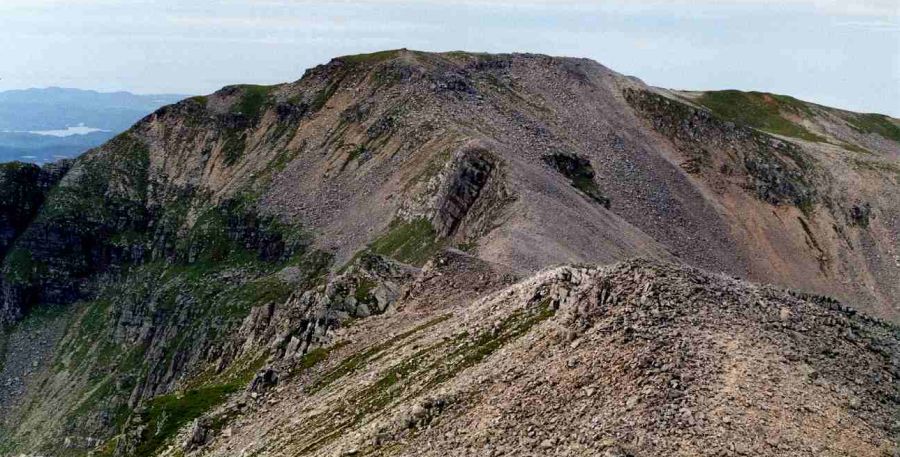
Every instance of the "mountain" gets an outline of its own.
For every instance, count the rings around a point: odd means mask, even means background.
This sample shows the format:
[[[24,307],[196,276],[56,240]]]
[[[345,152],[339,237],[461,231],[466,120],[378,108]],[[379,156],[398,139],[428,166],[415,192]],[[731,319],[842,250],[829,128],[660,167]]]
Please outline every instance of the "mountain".
[[[900,225],[900,121],[887,116],[847,112],[780,95],[740,91],[688,92],[654,88],[589,60],[526,54],[427,53],[399,50],[338,58],[308,71],[296,82],[272,86],[236,86],[162,107],[107,143],[75,159],[44,166],[16,163],[0,167],[0,322],[0,454],[153,456],[157,455],[888,455],[898,452],[900,378]]]
[[[102,144],[161,106],[177,102],[187,96],[171,94],[138,95],[125,92],[103,93],[94,91],[51,87],[43,89],[11,90],[0,93],[0,162],[21,160],[38,163],[45,163],[68,157],[73,157],[91,148]]]

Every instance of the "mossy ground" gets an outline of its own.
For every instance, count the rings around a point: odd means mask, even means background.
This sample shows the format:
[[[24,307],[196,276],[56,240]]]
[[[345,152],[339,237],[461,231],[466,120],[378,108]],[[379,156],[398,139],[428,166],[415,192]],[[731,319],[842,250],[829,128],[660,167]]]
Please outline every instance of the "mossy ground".
[[[404,341],[408,338],[422,331],[449,319],[452,316],[448,314],[440,316],[399,334],[381,343],[375,345],[361,352],[352,355],[345,359],[334,368],[326,372],[311,385],[308,390],[311,394],[326,387],[336,380],[356,371],[370,361],[379,357],[387,350]]]
[[[848,120],[851,126],[862,133],[873,134],[877,134],[885,138],[896,142],[900,142],[900,126],[896,120],[884,115],[871,113],[865,114],[857,114],[851,115]]]
[[[240,113],[252,119],[256,119],[261,116],[264,106],[268,103],[270,94],[277,86],[248,85],[242,86],[243,92],[240,101],[231,110]]]
[[[805,102],[786,96],[757,92],[745,92],[734,90],[706,92],[695,101],[711,110],[715,115],[730,121],[746,125],[762,130],[773,133],[817,142],[824,141],[824,138],[811,132],[801,125],[786,118],[784,114],[789,113],[799,116],[808,116],[812,114],[811,109]]]
[[[172,436],[183,426],[200,416],[226,399],[228,395],[243,387],[235,384],[226,384],[199,388],[161,396],[155,398],[148,404],[148,426],[145,438],[135,452],[135,457],[151,456]]]
[[[430,221],[424,218],[417,218],[410,221],[396,220],[392,223],[388,232],[370,245],[370,249],[375,253],[417,266],[422,265],[441,248],[436,232]]]

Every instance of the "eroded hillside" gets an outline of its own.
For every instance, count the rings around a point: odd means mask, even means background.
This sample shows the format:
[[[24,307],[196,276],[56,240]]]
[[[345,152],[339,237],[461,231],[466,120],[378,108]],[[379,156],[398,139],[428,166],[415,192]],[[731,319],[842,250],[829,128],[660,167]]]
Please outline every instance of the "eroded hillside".
[[[711,452],[800,454],[814,447],[832,455],[887,453],[896,438],[897,329],[891,324],[854,315],[846,305],[894,322],[900,314],[898,121],[885,116],[851,113],[770,94],[674,92],[653,88],[587,60],[530,55],[434,54],[402,50],[339,58],[313,69],[296,82],[272,86],[232,86],[162,108],[113,140],[72,162],[45,168],[7,165],[0,175],[0,255],[0,323],[0,451],[74,455],[240,454],[274,455],[279,448],[298,454],[462,452],[466,445],[480,453],[553,450],[574,455],[632,451],[640,455]],[[792,294],[675,266],[684,265],[803,291]],[[613,268],[547,267],[563,264],[607,264],[636,257],[652,260]],[[573,410],[557,411],[583,387],[599,393]],[[606,378],[579,372],[589,360],[610,373]],[[574,424],[568,439],[543,420]],[[725,433],[762,420],[755,434]],[[839,423],[852,425],[841,439],[829,438]],[[531,364],[548,367],[528,375],[512,368]],[[514,386],[502,391],[474,389],[482,383]],[[525,428],[499,426],[540,420]],[[775,433],[776,416],[787,425]],[[622,298],[606,302],[612,289]]]

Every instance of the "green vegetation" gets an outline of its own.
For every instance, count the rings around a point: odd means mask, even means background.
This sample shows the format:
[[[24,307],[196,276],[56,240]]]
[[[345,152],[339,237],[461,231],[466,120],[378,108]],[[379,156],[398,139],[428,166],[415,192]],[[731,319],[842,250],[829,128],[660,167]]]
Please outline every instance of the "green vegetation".
[[[593,178],[588,176],[578,176],[572,180],[572,185],[581,191],[595,201],[599,203],[608,209],[610,206],[610,202],[609,198],[603,195]]]
[[[857,158],[853,158],[850,162],[856,170],[873,172],[893,177],[896,182],[900,182],[900,165],[890,162]]]
[[[341,343],[335,347],[318,347],[306,353],[297,364],[300,369],[305,370],[311,368],[326,359],[332,350],[342,345]]]
[[[133,221],[143,216],[142,209],[148,185],[149,151],[147,146],[128,131],[117,136],[104,145],[99,152],[80,162],[76,167],[77,173],[70,173],[74,178],[64,186],[57,186],[50,193],[36,220],[39,223],[64,223],[74,230],[90,232],[123,222],[119,218],[125,221]]]
[[[858,114],[852,115],[848,120],[851,126],[861,133],[872,134],[877,134],[885,138],[896,142],[900,142],[900,125],[894,120],[888,116],[874,113]]]
[[[745,189],[753,192],[758,199],[774,205],[791,204],[809,215],[819,199],[815,187],[809,182],[821,173],[817,161],[792,142],[777,142],[768,134],[743,127],[735,131],[727,125],[728,120],[716,115],[697,117],[698,110],[690,105],[647,91],[625,89],[626,100],[644,115],[653,121],[654,128],[672,139],[676,146],[690,158],[685,171],[698,172],[709,163],[709,156],[707,136],[714,142],[719,135],[724,135],[732,144],[727,146],[726,153],[740,161],[749,178]],[[745,94],[752,102],[753,96],[734,91],[727,91],[723,93],[713,93],[721,99],[728,100],[727,93],[735,96],[735,109],[741,109]],[[705,124],[705,129],[699,130],[693,125],[697,120]],[[729,172],[721,168],[718,172]],[[801,111],[800,106],[792,108]]]
[[[187,390],[184,392],[165,395],[154,398],[148,405],[148,416],[144,439],[136,450],[135,456],[149,456],[156,455],[158,449],[184,425],[200,416],[226,399],[229,394],[239,390],[242,386],[228,384]]]
[[[403,51],[398,49],[399,50],[387,50],[371,53],[342,56],[335,59],[343,62],[353,64],[366,64],[379,63],[383,61],[392,59],[397,57]]]
[[[133,268],[127,279],[104,290],[99,299],[86,305],[70,331],[66,353],[61,355],[66,371],[87,373],[88,384],[79,388],[92,393],[68,414],[70,424],[97,411],[100,407],[112,409],[115,427],[121,427],[132,412],[124,404],[108,406],[103,400],[117,397],[125,399],[132,384],[118,385],[112,379],[143,379],[154,371],[167,369],[177,355],[219,344],[254,306],[285,299],[297,288],[309,287],[327,268],[327,262],[293,258],[284,262],[266,262],[252,259],[237,263],[227,259],[219,262],[172,265],[156,262]],[[243,388],[266,361],[266,353],[233,362],[223,373],[215,374],[210,368],[189,382],[184,392],[170,394],[152,399],[148,404],[148,427],[136,455],[154,455],[180,427],[219,404],[231,393]],[[151,340],[149,346],[116,344],[113,333],[119,308],[128,308],[141,303],[155,303],[157,316],[161,318],[155,325],[162,329],[177,325],[179,329],[178,338]],[[300,266],[307,275],[296,283],[286,283],[276,271],[286,265]],[[161,354],[151,359],[147,359],[145,354]]]
[[[478,246],[478,240],[467,240],[458,244],[457,248],[462,251],[469,253],[473,253],[477,250]]]
[[[270,92],[278,86],[245,85],[241,86],[243,93],[240,100],[232,109],[233,112],[238,112],[252,119],[258,119],[262,113],[262,109],[269,99]]]
[[[372,295],[372,291],[377,285],[375,282],[367,278],[360,278],[358,281],[357,287],[354,294],[354,297],[358,302],[368,304],[373,303],[376,301],[374,296]]]
[[[245,140],[242,133],[234,130],[229,130],[224,135],[222,147],[225,165],[231,166],[237,163],[243,155],[246,147]]]
[[[38,277],[48,271],[47,267],[42,263],[34,260],[31,254],[27,249],[20,247],[14,247],[7,255],[3,262],[3,270],[4,278],[8,283],[16,285],[25,285],[30,284]]]
[[[377,239],[370,245],[370,249],[375,253],[417,266],[421,266],[430,257],[439,250],[440,244],[433,226],[427,219],[420,217],[411,221],[395,220],[391,225],[388,233]]]
[[[315,112],[321,110],[337,90],[342,81],[342,77],[338,77],[338,78],[328,83],[325,88],[324,88],[317,93],[310,106],[310,111]]]
[[[292,367],[286,376],[288,377],[292,377],[302,372],[310,369],[326,360],[330,355],[333,352],[348,344],[347,341],[342,341],[330,346],[321,346],[310,350],[302,356],[300,360]]]
[[[590,198],[608,209],[610,206],[610,199],[602,194],[601,190],[594,180],[594,172],[589,160],[571,153],[563,152],[559,152],[544,156],[543,160],[554,169],[569,179],[572,186],[578,189]]]
[[[710,110],[716,115],[724,119],[773,133],[818,142],[825,141],[824,138],[809,131],[801,125],[793,122],[784,117],[784,113],[790,113],[799,116],[812,116],[811,108],[806,103],[788,96],[756,92],[745,92],[734,90],[704,92],[696,101]]]
[[[255,280],[247,283],[238,290],[235,298],[238,303],[252,305],[270,303],[282,303],[286,301],[294,290],[295,285],[287,282],[274,275]]]
[[[8,332],[5,328],[0,331],[0,372],[2,372],[4,367],[6,354],[6,347],[8,343]]]
[[[368,362],[381,356],[383,352],[409,337],[419,332],[449,319],[452,315],[448,314],[438,317],[395,336],[384,342],[377,344],[362,352],[354,354],[344,360],[336,367],[326,373],[308,388],[309,393],[314,393],[324,388],[333,382],[349,374],[354,372]]]
[[[78,373],[79,384],[68,387],[65,395],[79,395],[78,405],[66,413],[65,421],[77,430],[77,424],[101,409],[110,412],[113,428],[121,428],[132,412],[124,403],[134,383],[170,368],[176,357],[222,343],[254,306],[286,300],[294,290],[312,287],[327,271],[331,256],[307,249],[301,232],[278,221],[257,216],[240,203],[231,203],[202,212],[194,229],[184,237],[186,243],[175,247],[183,254],[173,262],[160,260],[131,266],[122,280],[106,286],[96,300],[81,304],[65,338],[65,348],[54,362],[60,372]],[[233,362],[224,373],[199,376],[188,382],[190,388],[183,394],[160,397],[151,402],[152,426],[138,455],[150,455],[182,425],[220,402],[230,392],[244,387],[265,360],[265,354],[256,359]],[[160,335],[169,335],[168,329],[178,326],[177,338],[163,338],[124,343],[114,334],[121,310],[144,310],[147,305]],[[269,249],[257,250],[238,234],[249,229],[258,237],[282,241],[285,252],[267,259],[261,254]],[[279,271],[288,266],[299,269],[300,275],[289,281]]]
[[[250,122],[255,124],[264,112],[264,108],[270,101],[270,93],[278,86],[241,85],[242,92],[240,100],[231,108],[231,113],[239,113],[247,118]],[[231,166],[238,162],[245,152],[246,144],[244,129],[247,125],[238,124],[238,126],[224,129],[222,147],[225,165]]]
[[[366,147],[364,144],[360,144],[351,149],[348,159],[348,162],[354,160],[359,160],[363,157],[366,152]]]
[[[360,164],[364,163],[368,159],[367,152],[368,150],[366,144],[360,144],[353,147],[348,153],[347,157],[341,165],[340,172],[343,172],[344,170],[351,162],[356,161]]]

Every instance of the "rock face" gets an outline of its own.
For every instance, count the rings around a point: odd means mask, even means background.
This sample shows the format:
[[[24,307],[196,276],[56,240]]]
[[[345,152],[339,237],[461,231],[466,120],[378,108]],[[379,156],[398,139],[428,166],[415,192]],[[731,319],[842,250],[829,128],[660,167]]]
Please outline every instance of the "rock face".
[[[747,188],[752,190],[758,198],[772,204],[791,204],[808,211],[816,201],[816,188],[813,182],[820,174],[812,157],[795,144],[779,139],[743,125],[736,125],[718,118],[708,111],[690,106],[649,91],[625,90],[626,100],[653,123],[655,129],[671,138],[677,147],[690,158],[681,166],[690,173],[696,174],[706,170],[717,170],[731,176],[745,176]],[[727,155],[718,155],[723,149]]]
[[[462,150],[453,164],[447,184],[438,196],[437,208],[432,223],[438,235],[445,238],[453,235],[458,227],[480,196],[496,166],[495,162],[486,151],[476,149]]]
[[[37,214],[49,191],[62,177],[70,165],[68,160],[42,167],[18,162],[0,164],[0,258],[6,258],[8,252],[16,240],[29,226]],[[14,285],[7,286],[8,281],[5,274],[0,280],[0,325],[18,321],[22,316],[22,308],[17,299]],[[12,258],[11,262],[29,263],[28,256],[21,252]]]
[[[481,454],[485,455],[858,454],[891,453],[896,437],[897,328],[872,316],[895,321],[900,315],[899,200],[895,119],[854,114],[767,94],[737,99],[764,103],[763,118],[757,105],[722,110],[722,96],[655,89],[586,60],[531,55],[435,54],[403,50],[339,58],[308,71],[294,84],[231,87],[162,108],[113,140],[73,161],[42,168],[14,163],[0,169],[0,454],[92,455],[384,455]],[[791,288],[796,292],[745,283],[734,276]]]
[[[589,160],[582,157],[567,153],[555,153],[544,157],[544,161],[556,170],[571,180],[573,186],[584,192],[587,196],[599,203],[608,209],[610,208],[610,200],[602,195],[594,180],[595,174]]]

